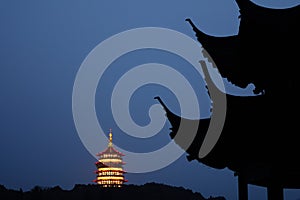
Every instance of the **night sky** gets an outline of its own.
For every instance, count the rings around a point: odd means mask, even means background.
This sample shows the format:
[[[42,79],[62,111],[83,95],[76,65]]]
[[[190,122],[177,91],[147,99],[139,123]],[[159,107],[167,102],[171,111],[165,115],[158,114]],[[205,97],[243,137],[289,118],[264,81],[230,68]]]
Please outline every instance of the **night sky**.
[[[76,184],[91,184],[96,175],[95,158],[82,142],[73,118],[72,105],[73,86],[79,69],[86,58],[95,47],[108,38],[126,30],[143,27],[160,27],[175,30],[195,39],[194,32],[184,19],[191,18],[199,29],[210,35],[219,36],[237,35],[239,23],[239,13],[237,5],[234,0],[157,1],[138,1],[54,0],[49,1],[31,0],[1,0],[0,5],[0,123],[0,183],[7,188],[29,190],[37,185],[47,187],[59,185],[64,189],[71,189]],[[115,60],[103,74],[96,89],[95,98],[95,108],[101,129],[107,134],[112,127],[115,145],[132,152],[141,153],[155,151],[170,142],[169,131],[170,123],[166,122],[158,134],[147,138],[138,138],[125,134],[121,126],[115,122],[111,107],[112,91],[120,78],[134,67],[146,63],[161,63],[172,67],[189,79],[190,83],[197,93],[201,117],[208,117],[210,104],[202,77],[183,59],[169,52],[152,49],[132,51]],[[188,162],[184,153],[179,158],[164,168],[146,173],[127,173],[128,184],[143,184],[149,182],[155,182],[184,187],[200,193],[206,197],[213,196],[223,196],[230,200],[237,200],[237,178],[229,169],[217,170],[206,166],[196,161]],[[180,112],[180,107],[175,95],[169,89],[158,84],[146,84],[135,91],[130,100],[128,108],[132,119],[138,126],[145,126],[150,123],[149,108],[158,102],[152,98],[159,94],[176,114]],[[256,0],[257,4],[273,8],[285,8],[299,5],[300,0],[280,0],[270,1]],[[266,199],[266,189],[249,185],[249,199]],[[295,200],[300,197],[300,190],[285,190],[285,200]],[[224,83],[229,91],[251,95],[252,85],[243,90],[236,89],[228,83]],[[172,80],[172,76],[165,76],[165,80]],[[105,146],[99,144],[99,153]],[[124,161],[128,162],[125,155]],[[121,97],[117,102],[122,101]]]

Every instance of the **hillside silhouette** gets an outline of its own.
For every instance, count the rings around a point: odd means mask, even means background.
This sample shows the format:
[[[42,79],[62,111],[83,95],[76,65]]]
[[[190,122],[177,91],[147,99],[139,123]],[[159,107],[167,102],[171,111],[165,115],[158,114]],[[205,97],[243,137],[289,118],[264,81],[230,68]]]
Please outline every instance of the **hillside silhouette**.
[[[3,185],[0,185],[0,199],[11,200],[64,200],[68,199],[77,200],[85,200],[104,199],[108,200],[119,199],[126,199],[135,200],[139,199],[148,200],[166,200],[164,199],[181,200],[183,199],[188,200],[225,200],[225,197],[212,197],[204,198],[200,193],[181,187],[176,187],[163,184],[153,183],[147,183],[143,185],[125,185],[120,188],[103,188],[98,185],[94,184],[82,185],[84,184],[76,184],[73,189],[69,190],[64,190],[58,186],[44,188],[39,186],[35,186],[34,188],[29,191],[24,192],[20,189],[21,190],[14,190],[5,188]]]

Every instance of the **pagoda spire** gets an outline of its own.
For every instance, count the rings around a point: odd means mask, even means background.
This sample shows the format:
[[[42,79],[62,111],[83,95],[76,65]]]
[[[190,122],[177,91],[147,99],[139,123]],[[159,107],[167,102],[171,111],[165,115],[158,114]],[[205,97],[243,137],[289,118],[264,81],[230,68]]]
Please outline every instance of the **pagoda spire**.
[[[109,136],[109,140],[108,147],[112,147],[113,143],[112,142],[112,129],[110,128]]]

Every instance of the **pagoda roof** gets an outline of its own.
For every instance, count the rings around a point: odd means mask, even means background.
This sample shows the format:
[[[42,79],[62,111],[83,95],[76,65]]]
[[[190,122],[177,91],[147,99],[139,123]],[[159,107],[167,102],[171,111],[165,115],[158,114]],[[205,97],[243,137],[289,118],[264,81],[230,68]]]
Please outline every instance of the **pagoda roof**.
[[[260,6],[248,0],[236,0],[239,10],[239,25],[237,34],[226,36],[215,36],[207,34],[196,26],[190,18],[186,19],[190,24],[198,40],[206,51],[205,57],[216,65],[221,76],[236,86],[245,88],[250,84],[255,85],[254,93],[259,94],[265,91],[275,94],[282,90],[286,90],[287,84],[277,84],[280,77],[280,83],[293,83],[295,86],[298,80],[296,76],[290,76],[298,73],[297,72],[288,70],[281,70],[281,66],[293,66],[298,63],[297,52],[293,50],[298,47],[299,35],[299,30],[300,5],[289,8],[281,9],[269,8]],[[285,93],[294,92],[294,87]],[[275,58],[289,58],[287,59],[273,59]],[[255,58],[252,56],[255,51]],[[290,69],[295,71],[295,68]],[[265,80],[268,76],[268,81]],[[282,49],[282,51],[277,50]]]
[[[106,154],[116,154],[120,156],[125,156],[125,155],[114,148],[115,147],[110,146],[105,150],[103,151],[98,153],[97,155],[96,153],[96,156],[100,156]]]

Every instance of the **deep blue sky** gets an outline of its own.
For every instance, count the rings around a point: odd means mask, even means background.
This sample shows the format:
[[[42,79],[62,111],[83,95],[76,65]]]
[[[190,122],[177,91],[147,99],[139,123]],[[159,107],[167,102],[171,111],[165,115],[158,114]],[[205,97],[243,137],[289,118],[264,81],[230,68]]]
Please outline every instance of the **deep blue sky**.
[[[92,49],[104,40],[113,35],[129,29],[149,26],[169,28],[178,31],[195,38],[190,26],[184,20],[188,17],[192,18],[199,28],[210,35],[223,36],[237,34],[239,22],[238,17],[238,8],[234,0],[224,0],[160,1],[156,0],[150,1],[112,1],[54,0],[49,1],[29,0],[25,1],[9,0],[0,1],[0,122],[0,157],[1,161],[0,170],[0,183],[9,188],[28,190],[37,185],[44,186],[52,186],[59,185],[63,188],[70,189],[77,183],[88,184],[95,178],[94,169],[95,159],[85,148],[79,138],[74,123],[72,113],[72,90],[76,74],[81,64]],[[180,159],[164,169],[149,173],[141,174],[127,174],[126,178],[133,184],[142,184],[148,182],[158,182],[188,188],[201,193],[206,197],[220,195],[224,196],[229,200],[237,199],[237,179],[230,170],[215,170],[195,161],[189,163],[183,155]],[[115,141],[126,148],[137,151],[148,151],[160,146],[162,141],[168,142],[169,138],[167,132],[159,137],[164,139],[155,138],[143,141],[132,138],[123,138],[120,142],[121,132],[113,121],[108,102],[110,97],[112,84],[121,76],[122,71],[118,70],[118,66],[125,65],[129,67],[146,62],[160,62],[172,65],[184,65],[184,61],[166,53],[153,51],[130,54],[114,63],[99,84],[99,89],[96,94],[97,110],[103,119],[100,123],[106,131],[112,128],[115,133]],[[132,99],[142,103],[131,105],[132,116],[139,124],[143,125],[147,123],[147,108],[154,103],[153,98],[157,91],[161,91],[167,97],[172,97],[171,93],[157,86],[147,86],[142,90],[137,90]],[[299,4],[299,0],[278,0],[268,3],[270,1],[256,0],[258,4],[270,7],[283,8]],[[265,189],[253,186],[249,186],[249,199],[266,199]],[[300,190],[285,190],[286,200],[292,200],[300,197]],[[192,77],[193,71],[186,70],[186,75],[191,77],[192,81],[198,77]],[[136,149],[130,149],[134,144]]]

